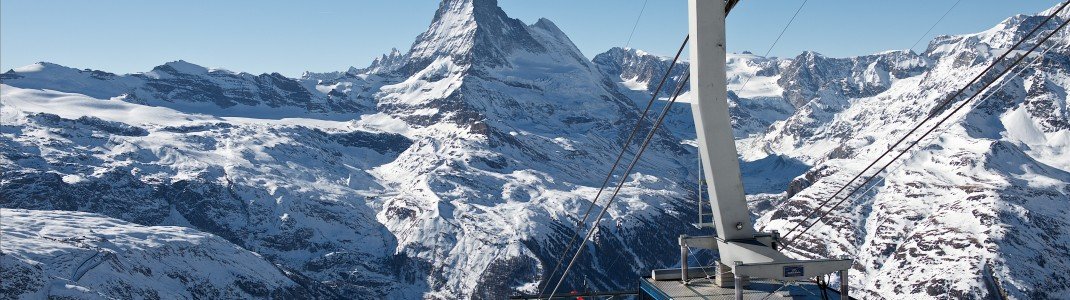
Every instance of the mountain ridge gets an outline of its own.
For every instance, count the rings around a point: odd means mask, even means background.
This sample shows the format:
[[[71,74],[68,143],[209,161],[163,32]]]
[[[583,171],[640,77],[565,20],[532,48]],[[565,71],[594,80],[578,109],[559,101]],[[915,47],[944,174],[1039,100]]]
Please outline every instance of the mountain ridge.
[[[667,68],[668,61],[634,49],[613,49],[587,60],[558,26],[543,18],[530,25],[508,17],[492,0],[443,0],[431,24],[407,52],[391,51],[364,68],[294,77],[213,70],[179,60],[143,73],[122,75],[48,65],[4,72],[0,140],[4,209],[84,211],[145,226],[177,226],[195,229],[262,256],[263,260],[321,285],[331,293],[379,298],[490,298],[537,292],[571,235],[594,224],[577,220],[652,91],[651,81]],[[993,292],[986,282],[999,282],[1017,297],[1052,297],[1041,287],[1065,285],[1069,261],[1042,253],[1067,253],[1056,244],[1067,239],[1059,208],[1070,190],[1068,167],[1057,158],[1068,152],[1065,91],[1068,65],[1065,46],[1043,56],[1045,67],[1005,81],[1008,88],[966,115],[942,137],[881,178],[883,183],[834,214],[790,252],[801,257],[857,256],[852,288],[866,296],[895,298],[984,297]],[[1017,15],[981,34],[936,37],[925,52],[893,51],[852,58],[831,58],[809,51],[792,58],[765,58],[750,54],[729,54],[729,98],[748,198],[758,226],[786,231],[887,142],[958,83],[1039,18]],[[633,286],[636,274],[675,263],[677,233],[704,234],[692,228],[697,169],[686,93],[625,186],[565,286],[613,289]],[[3,264],[22,263],[4,246]],[[101,285],[90,290],[111,297],[114,286]],[[962,274],[951,281],[938,274]],[[30,277],[54,278],[42,271]]]

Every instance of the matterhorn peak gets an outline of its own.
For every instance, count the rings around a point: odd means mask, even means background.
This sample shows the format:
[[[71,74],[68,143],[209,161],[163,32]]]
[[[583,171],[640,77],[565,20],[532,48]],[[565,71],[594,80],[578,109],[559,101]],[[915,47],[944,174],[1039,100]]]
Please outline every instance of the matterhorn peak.
[[[404,69],[413,72],[421,69],[437,59],[449,57],[454,63],[470,65],[474,62],[491,66],[498,66],[507,64],[504,58],[505,54],[516,50],[541,51],[545,49],[532,35],[527,26],[519,20],[510,18],[497,4],[497,0],[444,0],[440,5],[428,30],[419,36],[408,55],[408,64]]]
[[[451,13],[462,12],[474,16],[478,14],[494,14],[500,12],[501,10],[498,6],[497,0],[443,0],[440,4],[435,16],[437,18],[442,15]]]

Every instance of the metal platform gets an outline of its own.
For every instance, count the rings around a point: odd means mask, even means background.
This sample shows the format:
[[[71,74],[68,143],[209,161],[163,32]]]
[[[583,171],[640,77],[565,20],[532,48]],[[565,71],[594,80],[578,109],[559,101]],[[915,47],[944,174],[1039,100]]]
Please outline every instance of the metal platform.
[[[699,278],[693,279],[690,284],[684,285],[678,280],[656,281],[651,278],[647,277],[640,281],[640,299],[666,300],[673,299],[707,299],[711,300],[722,299],[735,299],[735,289],[718,287],[709,279]],[[798,282],[794,285],[785,286],[780,283],[771,281],[753,281],[743,290],[743,299],[791,299],[795,300],[812,299],[818,300],[822,299],[821,289],[817,284],[810,282]],[[841,295],[833,289],[825,289],[829,299],[839,299]]]

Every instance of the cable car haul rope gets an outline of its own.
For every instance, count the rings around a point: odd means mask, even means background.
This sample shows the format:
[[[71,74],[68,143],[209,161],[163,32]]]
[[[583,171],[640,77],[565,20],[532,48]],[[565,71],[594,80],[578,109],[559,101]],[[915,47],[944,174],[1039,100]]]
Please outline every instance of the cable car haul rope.
[[[702,248],[721,251],[721,268],[730,263],[735,277],[736,298],[741,300],[742,278],[748,277],[796,280],[800,278],[819,278],[818,284],[823,294],[828,286],[827,274],[840,271],[840,297],[847,297],[846,273],[852,263],[850,259],[794,260],[778,252],[793,245],[812,228],[875,179],[957,113],[988,92],[990,87],[1014,69],[1027,57],[1070,23],[1070,17],[1041,37],[1036,37],[1043,28],[1069,5],[1067,0],[962,87],[943,100],[924,118],[830,196],[824,199],[781,238],[775,234],[771,237],[753,231],[749,218],[730,227],[723,218],[716,226],[718,236],[710,236]],[[689,0],[691,32],[684,40],[624,143],[595,196],[580,219],[577,229],[561,253],[554,267],[540,286],[540,296],[554,297],[590,240],[598,229],[603,218],[644,153],[676,101],[693,75],[705,82],[716,81],[724,72],[724,19],[716,20],[717,14],[724,18],[739,0]],[[692,111],[695,115],[700,157],[700,172],[716,180],[727,179],[729,186],[733,180],[728,177],[717,177],[714,167],[725,171],[728,165],[712,162],[716,160],[737,159],[723,154],[735,152],[734,147],[723,148],[711,147],[704,139],[723,142],[724,128],[710,129],[724,120],[702,125],[706,118],[723,118],[715,113],[720,109],[727,111],[726,107],[707,103],[711,101],[727,101],[726,95],[716,95],[727,88],[692,84]],[[688,43],[691,42],[691,70],[698,73],[687,72],[678,82],[668,102],[657,117],[610,195],[589,228],[585,226],[592,212],[643,125],[653,105]],[[711,213],[715,217],[725,218],[724,205],[746,206],[745,199],[731,199],[734,192],[721,183],[705,180],[710,186]],[[681,253],[680,279],[687,285],[686,253]],[[571,258],[551,289],[549,285],[571,250]],[[1008,59],[1020,47],[1033,38],[1035,43],[1021,55]],[[804,0],[781,32],[781,37],[807,2]],[[895,155],[869,175],[869,171],[895,151]],[[976,91],[949,110],[959,97],[969,93],[972,87]],[[682,249],[691,250],[683,235],[680,240]],[[897,149],[918,132],[922,133],[901,149]],[[933,120],[938,120],[923,132],[921,128]],[[942,21],[958,2],[936,21]],[[714,8],[723,9],[724,14],[710,10]],[[587,233],[580,239],[580,231],[585,228]],[[718,277],[729,273],[718,270]],[[860,185],[854,186],[855,182],[864,177]],[[827,211],[823,208],[837,200]],[[848,193],[842,198],[837,197],[849,189]],[[698,192],[702,193],[702,179]]]

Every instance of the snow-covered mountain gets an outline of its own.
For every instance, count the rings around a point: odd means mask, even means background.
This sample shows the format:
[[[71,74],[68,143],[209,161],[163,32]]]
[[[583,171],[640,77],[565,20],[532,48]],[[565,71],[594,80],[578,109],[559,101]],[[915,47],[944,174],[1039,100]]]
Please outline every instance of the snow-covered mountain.
[[[212,234],[260,255],[282,268],[291,269],[346,293],[366,293],[397,285],[393,266],[405,263],[405,257],[394,256],[395,237],[375,220],[375,213],[362,201],[379,190],[367,170],[390,160],[412,143],[404,135],[375,130],[375,120],[333,121],[314,119],[256,119],[240,117],[221,117],[181,112],[170,108],[129,103],[120,98],[98,99],[78,94],[11,87],[2,86],[3,116],[4,188],[1,192],[4,207],[44,210],[73,210],[91,212],[146,226],[184,226]],[[107,291],[97,291],[108,297],[121,297]]]
[[[20,295],[27,298],[97,299],[106,296],[117,298],[132,298],[139,296],[154,298],[327,298],[338,296],[320,283],[279,267],[256,254],[216,236],[185,227],[171,226],[143,226],[94,214],[66,211],[0,209],[3,216],[4,258],[3,262],[4,282],[0,288],[6,298]]]
[[[321,298],[502,298],[517,292],[536,293],[573,233],[591,225],[578,222],[670,60],[637,50],[616,48],[588,60],[556,25],[545,18],[529,25],[508,17],[493,0],[444,0],[429,27],[407,51],[392,51],[364,67],[292,78],[209,69],[178,60],[143,73],[122,75],[41,63],[0,74],[0,208],[2,274],[4,298],[34,298],[46,295],[117,298],[183,295],[219,298],[307,296]],[[1001,289],[1016,298],[1056,298],[1067,291],[1070,260],[1067,225],[1070,188],[1070,125],[1065,91],[1070,63],[1066,34],[1058,34],[1058,46],[1045,54],[1042,67],[1028,69],[920,152],[885,176],[883,183],[832,214],[829,226],[817,226],[790,249],[798,256],[849,255],[858,259],[851,286],[867,296],[892,298],[985,297]],[[730,55],[728,63],[731,110],[748,193],[759,226],[786,231],[916,121],[1040,20],[1034,16],[1016,16],[981,34],[937,37],[924,53],[894,51],[852,58],[830,58],[810,51],[793,58],[766,58],[747,53]],[[685,93],[626,185],[565,285],[569,288],[617,289],[634,287],[638,274],[675,263],[678,233],[704,234],[692,228],[697,168],[690,112]],[[660,95],[666,98],[688,66],[682,63]]]
[[[492,0],[443,1],[432,24],[407,53],[387,55],[372,67],[265,82],[257,91],[287,91],[301,99],[283,103],[257,93],[243,94],[261,76],[209,70],[176,61],[142,74],[95,76],[98,72],[38,64],[3,74],[4,207],[40,210],[74,210],[91,212],[148,226],[188,226],[223,238],[283,268],[316,280],[341,295],[374,298],[498,298],[519,291],[532,292],[577,229],[577,216],[584,211],[638,112],[631,99],[601,73],[550,20],[527,25],[509,17]],[[692,152],[666,131],[660,137],[610,212],[616,221],[606,221],[589,251],[567,285],[608,288],[634,285],[635,277],[618,275],[671,264],[676,234],[688,229]],[[313,109],[307,103],[334,103],[345,108]],[[258,95],[247,101],[229,101],[231,95]],[[95,292],[114,298],[106,288]]]
[[[979,104],[952,117],[952,122],[937,130],[941,135],[931,138],[865,189],[796,241],[791,250],[801,256],[852,256],[858,263],[850,284],[868,297],[909,298],[949,297],[960,298],[996,297],[1000,292],[1019,299],[1064,298],[1070,285],[1066,272],[1070,266],[1070,222],[1070,183],[1068,107],[1066,90],[1070,73],[1069,33],[1062,31],[1040,49],[1050,51],[1034,54],[1010,76],[1000,78]],[[923,54],[895,51],[849,59],[832,59],[808,52],[794,59],[793,65],[805,66],[779,83],[798,81],[802,89],[785,88],[785,95],[798,109],[792,117],[775,123],[765,132],[746,142],[744,159],[778,155],[792,157],[814,167],[793,182],[790,199],[763,213],[757,225],[786,232],[862,169],[927,114],[942,116],[951,110],[936,110],[937,104],[954,93],[1053,11],[1035,16],[1017,15],[982,33],[937,37]],[[1070,14],[1062,11],[1042,32],[1051,31]],[[814,75],[847,76],[837,80],[814,80]]]
[[[783,89],[777,82],[781,77],[779,71],[782,65],[786,65],[791,61],[774,58],[766,58],[747,53],[739,54],[729,53],[727,62],[728,84],[731,91],[729,95],[729,103],[734,131],[737,138],[743,138],[763,131],[776,121],[788,118],[794,111],[794,107],[785,99]],[[635,99],[638,106],[644,107],[659,83],[661,76],[665,74],[672,63],[672,58],[659,56],[635,49],[613,48],[606,52],[595,56],[592,60],[605,75],[609,77],[625,89],[634,92],[631,96]],[[689,84],[682,85],[683,93],[665,122],[670,131],[687,140],[693,140],[695,137],[689,102]],[[689,64],[685,61],[680,61],[672,70],[669,77],[663,85],[654,110],[659,112],[688,70]]]
[[[219,112],[224,107],[227,114],[245,116],[261,116],[265,114],[294,113],[340,114],[361,112],[365,108],[360,103],[339,99],[330,94],[307,89],[300,82],[277,73],[256,75],[219,69],[209,69],[180,60],[164,64],[144,73],[120,75],[94,70],[80,70],[43,62],[10,71],[2,75],[3,80],[17,82],[20,87],[38,89],[53,89],[60,91],[73,92],[100,99],[122,97],[125,102],[174,108],[186,111],[210,114]]]

